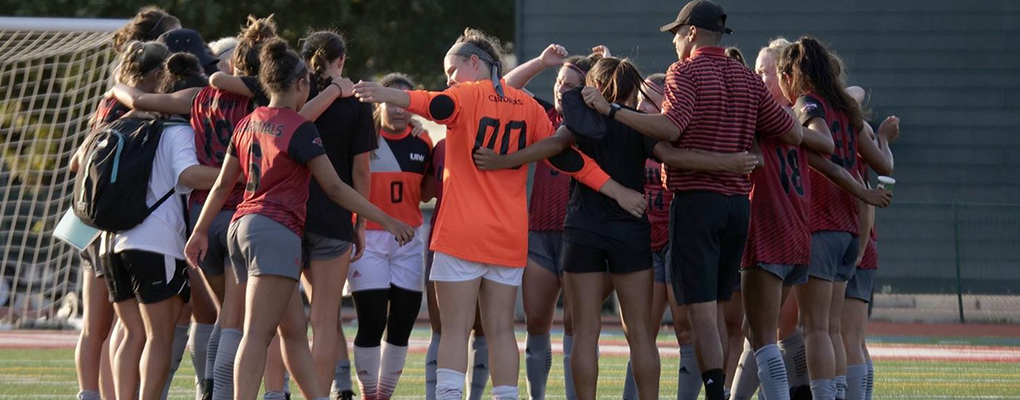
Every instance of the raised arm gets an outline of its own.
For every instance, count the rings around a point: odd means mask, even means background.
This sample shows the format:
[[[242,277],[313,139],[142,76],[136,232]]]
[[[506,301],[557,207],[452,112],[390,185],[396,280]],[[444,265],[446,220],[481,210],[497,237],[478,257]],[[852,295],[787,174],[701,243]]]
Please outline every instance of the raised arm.
[[[863,258],[870,239],[870,234],[873,228],[874,224],[875,211],[874,207],[859,200],[858,199],[859,219],[859,251],[855,265],[860,265]]]
[[[113,87],[112,92],[113,96],[120,102],[129,108],[144,111],[153,111],[168,114],[174,114],[185,115],[190,113],[195,95],[202,89],[200,88],[191,88],[167,94],[159,93],[146,93],[136,88],[127,85],[123,83],[119,83]]]
[[[862,121],[862,127],[858,132],[858,143],[857,150],[862,160],[870,167],[880,175],[891,176],[893,173],[893,159],[891,151],[887,145],[883,151],[874,135],[872,129],[868,123]]]
[[[564,47],[557,44],[550,44],[541,54],[541,55],[522,64],[505,74],[504,79],[507,85],[521,90],[534,77],[546,69],[560,66],[568,55],[567,51]]]
[[[654,151],[655,157],[668,166],[685,170],[696,171],[731,172],[741,174],[749,174],[759,163],[758,156],[747,152],[735,153],[721,153],[682,149],[673,147],[669,142],[659,142],[655,147]]]
[[[353,95],[353,82],[346,78],[333,79],[335,80],[314,97],[306,102],[302,107],[298,113],[310,121],[314,121],[325,112],[334,101],[340,98],[349,97]]]
[[[473,156],[476,166],[481,170],[493,170],[515,168],[521,165],[548,159],[557,155],[568,149],[575,141],[574,136],[566,126],[560,126],[555,134],[517,151],[503,155],[485,147],[481,147],[475,150]]]
[[[386,103],[407,109],[411,106],[411,94],[406,91],[398,89],[385,87],[375,82],[368,82],[362,81],[354,85],[354,92],[356,97],[361,101],[367,103]],[[413,113],[435,121],[435,117],[429,117],[430,113],[420,110],[408,110]],[[424,92],[429,93],[430,97],[440,95],[433,92]],[[429,108],[430,104],[424,104],[424,108]],[[452,102],[450,102],[451,109],[450,112],[452,115]]]
[[[250,97],[254,96],[254,94],[243,81],[242,77],[231,75],[221,72],[216,72],[209,77],[209,81],[210,85],[219,89],[238,94]]]
[[[850,172],[834,163],[827,158],[817,153],[808,151],[807,156],[810,167],[820,173],[843,190],[857,198],[869,204],[883,208],[888,206],[891,202],[892,194],[882,189],[868,189],[860,182],[853,177]]]

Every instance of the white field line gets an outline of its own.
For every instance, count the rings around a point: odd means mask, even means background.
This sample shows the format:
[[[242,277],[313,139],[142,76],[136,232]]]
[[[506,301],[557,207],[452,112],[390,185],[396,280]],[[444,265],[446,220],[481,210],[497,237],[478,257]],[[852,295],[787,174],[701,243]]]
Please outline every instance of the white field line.
[[[883,360],[973,361],[988,362],[1020,362],[1020,347],[996,346],[932,345],[888,344],[874,343],[869,345],[869,350],[873,358]],[[0,332],[0,348],[72,348],[76,345],[78,336],[73,332],[38,332]],[[607,343],[602,343],[599,348],[600,354],[615,356],[625,356],[629,354],[629,349],[622,341],[614,340]],[[679,357],[678,348],[674,343],[659,342],[659,352],[661,357]],[[409,350],[413,352],[425,352],[429,340],[413,338],[409,342]],[[554,352],[562,353],[562,345],[557,342],[552,345]],[[519,350],[524,351],[525,341],[518,341]]]

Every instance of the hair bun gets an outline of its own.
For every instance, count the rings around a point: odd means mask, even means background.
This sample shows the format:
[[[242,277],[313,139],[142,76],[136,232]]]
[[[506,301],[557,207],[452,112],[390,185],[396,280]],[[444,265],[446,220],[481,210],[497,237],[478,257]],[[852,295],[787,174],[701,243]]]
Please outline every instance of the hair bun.
[[[263,45],[260,51],[260,61],[264,64],[274,61],[286,56],[286,54],[289,49],[288,44],[283,39],[275,38]]]
[[[184,52],[179,52],[171,55],[166,61],[166,72],[172,76],[181,77],[203,74],[199,59],[192,54]]]
[[[256,42],[272,38],[277,36],[277,28],[272,14],[264,18],[257,18],[252,15],[248,15],[248,25],[245,27],[241,36],[251,41]]]

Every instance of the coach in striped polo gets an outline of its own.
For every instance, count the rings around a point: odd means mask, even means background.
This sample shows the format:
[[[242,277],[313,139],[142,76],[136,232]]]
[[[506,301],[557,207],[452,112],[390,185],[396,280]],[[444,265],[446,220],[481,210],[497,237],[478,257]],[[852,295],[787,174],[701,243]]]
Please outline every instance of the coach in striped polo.
[[[585,88],[585,99],[588,105],[649,137],[671,142],[674,147],[717,152],[749,152],[755,134],[763,138],[778,137],[785,142],[796,145],[801,141],[801,131],[792,114],[775,103],[760,78],[739,62],[727,58],[719,45],[722,35],[732,33],[725,25],[726,15],[720,6],[708,0],[698,0],[686,3],[675,21],[662,27],[660,31],[674,33],[674,42],[679,60],[669,68],[665,86],[665,96],[661,114],[644,114],[607,103],[595,88]],[[687,305],[708,400],[724,400],[724,387],[723,326],[723,302],[730,300],[739,272],[739,267],[748,232],[750,179],[748,175],[719,172],[691,172],[668,167],[666,187],[676,193],[670,211],[671,272],[674,291],[681,303]]]

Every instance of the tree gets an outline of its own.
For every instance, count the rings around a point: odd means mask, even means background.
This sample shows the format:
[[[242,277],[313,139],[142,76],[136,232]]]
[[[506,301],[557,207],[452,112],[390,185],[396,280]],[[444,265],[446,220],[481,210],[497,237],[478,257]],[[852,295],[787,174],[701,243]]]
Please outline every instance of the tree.
[[[301,37],[311,29],[335,29],[346,36],[348,44],[347,74],[354,79],[372,79],[381,74],[397,71],[411,75],[423,88],[438,89],[446,87],[442,64],[443,54],[466,27],[478,28],[505,41],[512,39],[514,31],[514,2],[507,0],[473,0],[467,8],[464,1],[450,0],[223,0],[216,1],[190,0],[164,1],[104,0],[25,1],[17,0],[0,0],[0,10],[20,16],[131,18],[140,7],[151,4],[159,5],[180,19],[183,26],[200,32],[207,41],[237,34],[247,15],[265,16],[275,14],[281,35],[297,48]]]

